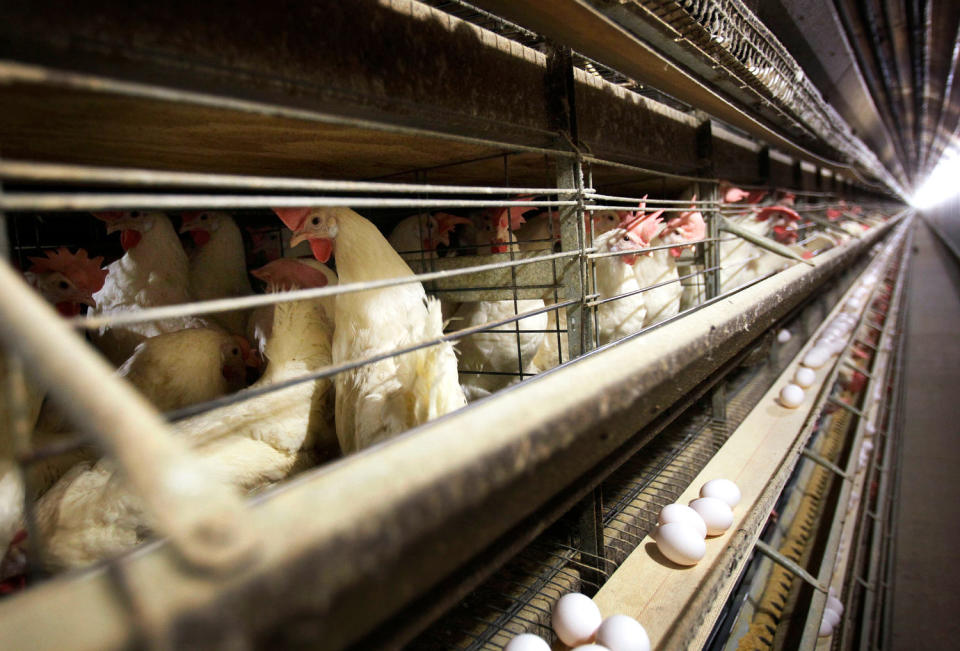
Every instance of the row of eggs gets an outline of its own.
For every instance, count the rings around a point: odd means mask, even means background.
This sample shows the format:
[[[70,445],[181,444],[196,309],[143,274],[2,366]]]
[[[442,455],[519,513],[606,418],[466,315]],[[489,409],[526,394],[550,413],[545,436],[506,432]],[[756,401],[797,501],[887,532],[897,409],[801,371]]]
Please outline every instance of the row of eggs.
[[[619,614],[603,618],[598,607],[591,598],[581,593],[569,593],[559,599],[552,613],[552,625],[560,641],[578,651],[650,651],[649,637],[641,624],[631,617]],[[526,633],[513,638],[506,647],[504,651],[550,651],[550,645],[542,638],[533,634]]]
[[[727,479],[714,479],[705,483],[700,489],[700,498],[691,501],[688,506],[680,504],[671,504],[664,507],[659,514],[658,521],[659,525],[653,535],[660,552],[671,561],[679,565],[689,566],[694,565],[702,559],[706,552],[706,537],[722,535],[733,523],[733,509],[741,499],[741,492],[735,483]]]
[[[800,368],[798,368],[792,382],[782,388],[779,397],[780,404],[791,409],[799,407],[803,402],[805,395],[804,389],[813,385],[816,379],[815,370],[821,368],[833,357],[838,355],[846,348],[849,337],[858,321],[856,313],[860,311],[876,280],[874,272],[867,272],[852,293],[840,314],[829,323],[813,347],[808,350],[802,359]]]
[[[668,505],[661,510],[655,537],[658,547],[665,556],[678,564],[693,565],[705,555],[705,537],[721,534],[733,524],[733,508],[741,500],[741,492],[734,482],[726,479],[713,479],[701,486],[700,498],[693,500],[688,507],[677,503]],[[650,651],[649,637],[641,624],[627,615],[614,615],[604,619],[592,599],[580,593],[569,593],[559,599],[552,613],[552,626],[559,640],[576,651]],[[550,647],[541,637],[531,634],[523,634],[512,638],[505,651],[548,651]]]
[[[826,606],[822,618],[818,634],[821,637],[827,637],[831,635],[836,627],[840,622],[844,609],[843,603],[836,597],[832,585],[829,590]]]
[[[694,565],[705,556],[707,536],[720,536],[732,525],[734,508],[741,500],[741,492],[733,481],[726,479],[714,479],[705,483],[700,491],[700,498],[691,501],[688,506],[677,503],[665,506],[660,512],[654,538],[660,551],[670,560],[681,565]],[[604,619],[592,599],[580,593],[570,593],[559,599],[552,613],[552,624],[558,639],[576,651],[650,651],[649,637],[640,623],[627,615],[614,615]],[[805,355],[794,377],[794,382],[785,386],[780,395],[780,403],[793,409],[802,403],[805,389],[813,385],[816,379],[814,369],[818,369],[847,347],[844,338],[848,336],[857,322],[856,316],[880,276],[875,266],[866,273],[838,316],[830,323],[819,340]],[[820,635],[831,635],[843,612],[843,604],[834,596],[831,588],[820,629]],[[550,645],[542,638],[532,634],[523,634],[512,638],[505,651],[549,651]],[[785,328],[776,335],[780,343],[787,343],[792,335]]]

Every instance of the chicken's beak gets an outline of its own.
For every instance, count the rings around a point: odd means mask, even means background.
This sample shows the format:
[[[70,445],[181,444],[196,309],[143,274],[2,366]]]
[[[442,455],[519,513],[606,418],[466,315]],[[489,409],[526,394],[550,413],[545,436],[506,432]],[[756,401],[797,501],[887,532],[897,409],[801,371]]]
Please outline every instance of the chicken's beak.
[[[129,220],[125,219],[117,219],[106,224],[106,232],[108,235],[110,234],[128,229],[130,226]]]
[[[262,368],[263,363],[263,359],[258,350],[251,348],[249,352],[245,356],[245,366],[259,369]]]
[[[306,231],[297,231],[292,234],[290,241],[290,246],[293,247],[305,241],[309,240],[310,236]]]

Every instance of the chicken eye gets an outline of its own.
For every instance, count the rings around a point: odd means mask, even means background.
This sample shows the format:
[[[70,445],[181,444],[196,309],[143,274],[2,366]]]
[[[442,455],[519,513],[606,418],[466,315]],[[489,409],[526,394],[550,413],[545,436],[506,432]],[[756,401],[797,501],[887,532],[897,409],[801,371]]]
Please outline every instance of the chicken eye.
[[[206,215],[205,213],[200,215],[200,220],[203,221],[207,220],[207,213]]]
[[[129,214],[131,214],[131,217],[137,218],[138,217],[141,215],[140,211],[133,211]]]
[[[61,280],[58,284],[59,288],[64,290],[69,288],[69,286],[67,282],[63,280]]]
[[[231,352],[232,354],[232,355],[236,356],[239,355],[240,350],[236,347],[234,347]]]
[[[320,223],[320,221],[318,217],[314,217],[311,221],[311,222],[314,226],[318,226]]]

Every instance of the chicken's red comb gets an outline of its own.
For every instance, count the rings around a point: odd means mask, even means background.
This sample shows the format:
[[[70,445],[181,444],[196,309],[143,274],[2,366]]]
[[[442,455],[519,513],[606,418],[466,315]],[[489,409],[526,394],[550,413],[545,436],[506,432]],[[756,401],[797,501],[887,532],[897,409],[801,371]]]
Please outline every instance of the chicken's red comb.
[[[487,209],[487,214],[489,215],[494,226],[498,228],[509,227],[510,230],[515,230],[521,227],[526,221],[523,215],[538,209],[537,207],[523,207],[512,206],[508,207],[495,207]],[[514,198],[513,201],[530,201],[534,199],[534,195]]]
[[[664,211],[662,209],[650,214],[641,214],[632,221],[624,226],[625,230],[631,235],[634,240],[644,247],[648,247],[650,243],[664,228],[663,220],[661,216]]]
[[[29,271],[37,273],[59,272],[70,278],[76,287],[92,295],[102,289],[108,272],[100,266],[105,258],[101,256],[90,259],[86,250],[80,248],[76,253],[72,253],[65,247],[60,247],[55,250],[47,250],[44,257],[30,257],[29,260],[33,263]]]
[[[781,213],[788,218],[795,221],[799,221],[801,217],[797,212],[790,208],[785,206],[765,206],[758,211],[756,217],[756,221],[765,221],[770,217],[777,213]]]
[[[321,271],[294,258],[280,258],[250,272],[253,276],[264,281],[284,286],[297,286],[301,288],[314,288],[326,286],[329,282],[327,276]]]
[[[706,223],[701,212],[696,209],[696,196],[694,196],[691,203],[690,210],[682,212],[676,217],[668,220],[665,232],[679,231],[686,240],[692,241],[703,240],[706,236]]]
[[[288,228],[293,231],[297,231],[302,226],[312,209],[309,206],[304,208],[274,208],[272,209]]]
[[[447,213],[439,212],[432,215],[437,224],[440,234],[448,233],[455,229],[456,225],[461,224],[470,224],[472,223],[470,219]]]

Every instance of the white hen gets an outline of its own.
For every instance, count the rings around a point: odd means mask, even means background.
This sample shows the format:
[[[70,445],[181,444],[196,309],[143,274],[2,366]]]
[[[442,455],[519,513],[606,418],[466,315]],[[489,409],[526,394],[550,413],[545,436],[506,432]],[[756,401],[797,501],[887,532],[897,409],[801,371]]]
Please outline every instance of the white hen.
[[[637,256],[632,254],[596,258],[595,265],[596,291],[601,302],[596,309],[598,340],[603,345],[639,331],[643,326],[647,312],[644,295],[633,269]],[[657,214],[648,216],[644,215],[594,237],[594,245],[598,253],[610,253],[636,250],[649,246],[649,242],[662,228]]]
[[[438,258],[437,249],[439,245],[450,246],[450,235],[459,224],[472,224],[469,219],[445,213],[413,215],[402,220],[395,226],[388,237],[388,241],[413,270],[420,272],[427,268],[424,264],[425,260]]]
[[[520,373],[535,373],[534,358],[543,341],[548,319],[547,313],[539,313],[516,322],[498,326],[486,331],[459,339],[456,345],[459,354],[460,380],[468,401],[474,401],[521,380]],[[521,313],[537,310],[545,306],[543,299],[517,299],[519,300],[475,301],[462,303],[451,319],[451,327],[457,330],[509,318]],[[504,210],[479,217],[476,240],[479,253],[506,252],[501,249],[518,250],[515,238],[510,230],[507,214]]]
[[[343,454],[358,450],[459,408],[466,402],[458,380],[455,353],[450,343],[441,343],[340,373],[336,376],[336,430]],[[337,365],[378,355],[442,336],[443,323],[439,301],[427,297],[419,281],[391,287],[337,295],[335,303],[335,328],[333,342],[333,363]],[[293,232],[292,244],[307,240],[316,258],[324,263],[334,253],[341,284],[414,276],[410,268],[372,223],[350,209],[317,207],[298,209],[274,209]]]
[[[679,275],[676,259],[682,252],[682,243],[704,239],[706,228],[702,215],[692,205],[690,210],[681,212],[666,222],[665,227],[660,234],[650,240],[650,245],[654,247],[665,245],[678,244],[676,248],[655,250],[639,255],[634,266],[634,272],[641,287],[655,287],[644,292],[644,298],[647,310],[644,325],[648,326],[665,320],[679,313],[681,305],[681,296],[684,289],[679,280]],[[655,213],[649,218],[657,218]]]
[[[30,258],[32,265],[24,274],[26,280],[65,317],[79,314],[81,305],[94,306],[93,296],[103,285],[107,272],[101,269],[102,257],[90,259],[86,251],[80,248],[75,254],[62,247],[55,250],[48,250],[43,257]],[[15,460],[15,443],[9,427],[11,410],[7,403],[10,389],[6,384],[9,377],[8,360],[0,349],[0,549],[5,549],[21,526],[24,492],[24,487],[18,466]],[[25,375],[20,406],[27,432],[32,432],[40,414],[46,391],[29,377]],[[34,447],[41,447],[45,441],[34,432],[31,442]]]
[[[332,421],[332,392],[329,378],[303,382],[180,421],[173,426],[179,435],[187,439],[213,475],[246,491],[260,489],[315,461],[318,453],[326,458],[336,453],[336,438]],[[37,503],[37,524],[45,543],[43,559],[48,570],[80,567],[127,550],[145,540],[153,526],[138,497],[129,491],[109,460],[83,462],[70,469]],[[325,299],[276,304],[274,312],[274,325],[265,350],[269,362],[262,378],[250,389],[258,389],[312,373],[331,364],[332,323],[325,307]],[[327,268],[319,271],[313,261],[276,260],[259,271],[272,290],[318,286],[337,279]]]
[[[244,296],[252,293],[247,271],[242,235],[232,217],[226,213],[211,211],[183,213],[180,233],[190,233],[197,248],[191,254],[189,264],[189,286],[193,299],[206,300]],[[240,335],[245,334],[248,315],[247,309],[212,314],[210,318],[232,333]]]
[[[180,241],[168,218],[163,213],[134,211],[130,213],[98,213],[97,217],[107,222],[107,233],[121,231],[121,244],[126,252],[123,257],[109,265],[107,278],[102,290],[94,295],[99,313],[112,313],[189,302],[192,298],[189,288],[189,263]],[[136,346],[146,338],[191,327],[205,327],[207,323],[195,317],[183,317],[153,322],[103,328],[93,335],[94,342],[115,365],[120,365],[133,353]]]

